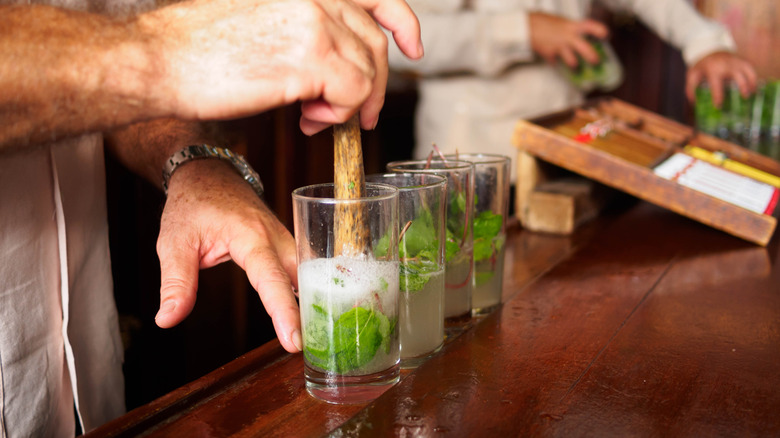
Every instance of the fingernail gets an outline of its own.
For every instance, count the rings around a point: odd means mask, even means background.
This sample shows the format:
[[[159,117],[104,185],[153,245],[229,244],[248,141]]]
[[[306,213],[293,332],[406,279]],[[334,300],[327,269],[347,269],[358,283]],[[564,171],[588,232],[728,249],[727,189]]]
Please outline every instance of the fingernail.
[[[424,56],[424,49],[422,41],[418,41],[418,52],[420,57]]]
[[[292,332],[292,334],[291,339],[296,348],[300,351],[302,351],[302,340],[300,331],[297,329]]]
[[[155,318],[156,320],[160,317],[170,313],[175,309],[176,305],[175,301],[170,299],[165,301],[161,304],[161,305],[159,310]]]

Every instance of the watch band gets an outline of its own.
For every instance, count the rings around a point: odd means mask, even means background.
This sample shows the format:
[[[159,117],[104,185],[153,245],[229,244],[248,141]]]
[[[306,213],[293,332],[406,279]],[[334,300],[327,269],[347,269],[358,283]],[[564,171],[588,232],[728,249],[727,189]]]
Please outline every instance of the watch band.
[[[260,178],[256,171],[248,164],[244,157],[225,148],[211,146],[206,144],[192,145],[186,147],[172,155],[165,163],[162,174],[163,180],[163,187],[166,197],[170,180],[177,167],[189,161],[199,159],[214,158],[223,160],[231,163],[238,172],[254,189],[258,196],[262,196],[264,191],[264,187]]]

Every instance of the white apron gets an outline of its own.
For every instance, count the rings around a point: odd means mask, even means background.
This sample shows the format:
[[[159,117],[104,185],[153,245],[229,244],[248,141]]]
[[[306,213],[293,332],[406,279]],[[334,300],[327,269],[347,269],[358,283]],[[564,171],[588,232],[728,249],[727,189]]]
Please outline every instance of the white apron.
[[[122,369],[123,351],[119,335],[117,314],[113,296],[108,241],[102,136],[91,135],[13,154],[0,154],[0,437],[29,437],[72,436],[75,430],[74,403],[85,430],[90,430],[124,412],[124,391]]]

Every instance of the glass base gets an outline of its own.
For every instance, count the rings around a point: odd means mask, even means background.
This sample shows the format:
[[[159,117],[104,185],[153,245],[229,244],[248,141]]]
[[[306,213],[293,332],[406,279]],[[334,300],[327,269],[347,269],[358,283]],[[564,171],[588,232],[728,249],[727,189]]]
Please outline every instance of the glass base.
[[[400,366],[398,363],[389,369],[369,375],[357,376],[343,376],[324,373],[306,367],[305,371],[306,389],[313,397],[326,402],[336,404],[360,404],[372,401],[394,385],[400,380]]]
[[[446,317],[444,322],[445,330],[445,334],[447,338],[449,338],[458,335],[469,328],[471,325],[472,319],[472,315],[470,310],[460,315],[448,317]]]
[[[486,315],[490,313],[499,307],[501,303],[500,302],[493,305],[477,308],[473,308],[472,311],[472,316],[476,317],[477,316],[482,316]]]
[[[403,356],[401,359],[401,369],[414,369],[440,351],[443,345],[443,343],[437,347],[429,353],[418,356],[405,358]]]

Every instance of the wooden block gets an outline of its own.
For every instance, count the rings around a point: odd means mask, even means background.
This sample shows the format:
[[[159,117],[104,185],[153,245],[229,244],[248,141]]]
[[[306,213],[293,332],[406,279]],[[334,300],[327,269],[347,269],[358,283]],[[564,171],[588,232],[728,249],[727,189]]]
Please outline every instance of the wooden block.
[[[570,234],[580,225],[596,217],[611,196],[612,192],[603,186],[585,178],[577,177],[569,177],[556,180],[548,181],[538,185],[529,195],[523,224],[528,230],[558,234]]]
[[[520,149],[517,155],[516,164],[517,168],[515,186],[515,216],[520,220],[521,224],[525,225],[527,213],[528,200],[535,187],[545,180],[545,176],[541,166],[542,163],[535,157]]]

